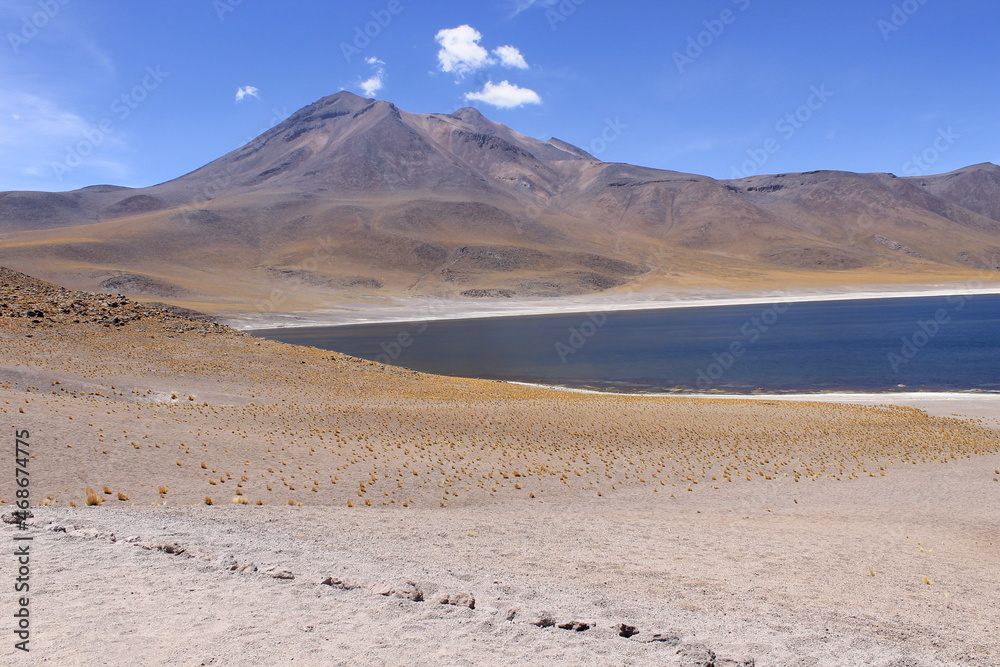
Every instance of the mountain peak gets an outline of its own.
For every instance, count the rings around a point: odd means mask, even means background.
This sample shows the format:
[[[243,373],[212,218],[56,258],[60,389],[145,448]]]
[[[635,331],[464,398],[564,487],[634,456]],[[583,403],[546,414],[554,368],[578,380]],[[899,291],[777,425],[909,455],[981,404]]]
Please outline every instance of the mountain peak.
[[[451,114],[452,117],[468,122],[472,122],[485,119],[485,116],[477,109],[473,107],[464,107]]]
[[[341,91],[325,97],[318,101],[331,103],[342,102],[356,102],[369,103],[375,100],[371,98],[365,98],[347,90],[341,90]]]

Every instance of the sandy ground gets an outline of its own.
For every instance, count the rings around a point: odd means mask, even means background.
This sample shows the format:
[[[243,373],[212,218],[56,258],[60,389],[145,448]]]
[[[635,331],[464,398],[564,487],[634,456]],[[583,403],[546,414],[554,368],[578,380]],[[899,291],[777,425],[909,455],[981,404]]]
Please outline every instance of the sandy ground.
[[[762,489],[745,483],[717,494],[701,491],[664,503],[633,493],[603,503],[591,498],[563,498],[539,504],[515,502],[499,506],[405,511],[331,508],[39,508],[31,532],[36,536],[37,664],[161,665],[168,655],[171,664],[572,665],[709,664],[684,660],[704,647],[723,659],[767,665],[1000,665],[994,628],[999,624],[996,511],[983,502],[995,457],[947,465],[948,485],[941,484],[941,470],[921,466],[844,486],[831,481],[790,488],[792,481]],[[422,603],[378,594],[381,589],[412,590],[407,581],[423,592]],[[471,593],[475,609],[439,603],[439,597]],[[175,556],[157,548],[176,543],[187,551]],[[619,636],[623,624],[637,629],[631,639]],[[591,626],[583,632],[557,627],[576,623]],[[323,586],[328,576],[344,583]]]
[[[147,309],[18,285],[0,298],[19,312],[34,302],[45,315],[0,318],[0,418],[7,426],[4,448],[13,448],[14,429],[29,429],[32,513],[26,532],[3,523],[0,539],[32,535],[31,653],[16,652],[11,632],[0,650],[3,664],[102,665],[480,665],[1000,665],[999,553],[1000,442],[994,396],[806,397],[800,400],[617,396],[423,375],[317,350],[285,345]],[[0,511],[9,512],[15,489],[12,468],[0,478]],[[16,601],[9,591],[0,603],[10,624]],[[0,576],[13,578],[12,557],[7,556]]]

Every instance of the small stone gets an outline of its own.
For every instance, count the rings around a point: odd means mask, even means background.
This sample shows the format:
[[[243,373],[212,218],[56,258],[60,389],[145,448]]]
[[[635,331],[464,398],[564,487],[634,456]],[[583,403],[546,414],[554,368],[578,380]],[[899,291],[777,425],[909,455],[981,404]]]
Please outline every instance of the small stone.
[[[361,585],[356,583],[339,578],[333,577],[327,577],[319,583],[322,585],[326,585],[343,590],[354,590],[362,587]]]
[[[697,644],[681,647],[677,652],[681,659],[680,663],[682,667],[716,667],[715,661],[716,657],[715,653],[703,645]]]
[[[372,593],[384,596],[391,596],[416,602],[420,602],[424,600],[423,592],[416,583],[408,580],[400,580],[396,581],[385,581],[377,583],[371,586],[369,590]]]
[[[466,607],[470,609],[475,609],[475,598],[471,593],[459,592],[457,593],[443,594],[436,596],[435,601],[441,604]]]
[[[180,555],[186,552],[186,548],[176,543],[160,545],[157,548],[165,553],[173,555]]]
[[[550,614],[546,613],[541,613],[534,617],[529,623],[541,628],[546,628],[555,626],[556,622]]]
[[[235,571],[240,566],[233,555],[229,554],[223,554],[214,561],[214,564],[223,569],[230,571]]]
[[[638,638],[635,640],[644,643],[664,643],[672,645],[676,645],[680,643],[680,638],[672,634],[656,633],[643,638]]]
[[[16,524],[21,523],[34,516],[32,512],[28,510],[15,510],[15,511],[2,515],[2,522],[9,524]]]
[[[562,623],[557,626],[561,629],[579,632],[583,632],[589,630],[592,626],[592,624],[578,621],[571,621]]]

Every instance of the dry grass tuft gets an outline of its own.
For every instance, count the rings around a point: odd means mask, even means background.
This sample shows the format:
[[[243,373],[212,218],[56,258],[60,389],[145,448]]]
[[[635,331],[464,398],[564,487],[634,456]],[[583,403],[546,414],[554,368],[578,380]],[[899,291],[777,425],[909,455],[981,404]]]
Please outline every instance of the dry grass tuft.
[[[99,496],[92,488],[86,488],[86,506],[97,506],[102,505],[104,501],[103,497]]]

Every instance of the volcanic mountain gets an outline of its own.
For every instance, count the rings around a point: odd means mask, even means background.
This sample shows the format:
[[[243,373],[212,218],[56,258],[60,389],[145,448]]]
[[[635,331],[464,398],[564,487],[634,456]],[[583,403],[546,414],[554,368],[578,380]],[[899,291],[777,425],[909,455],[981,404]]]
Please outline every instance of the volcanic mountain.
[[[559,139],[536,140],[492,121],[471,107],[448,114],[410,114],[389,103],[340,92],[306,107],[242,147],[197,170],[160,185],[138,189],[101,185],[64,193],[0,192],[0,264],[80,289],[117,292],[220,312],[261,309],[298,310],[387,297],[514,298],[583,294],[597,291],[705,287],[733,288],[888,283],[920,284],[987,276],[1000,269],[1000,168],[988,162],[938,176],[899,178],[893,175],[821,171],[728,180],[603,161]]]

